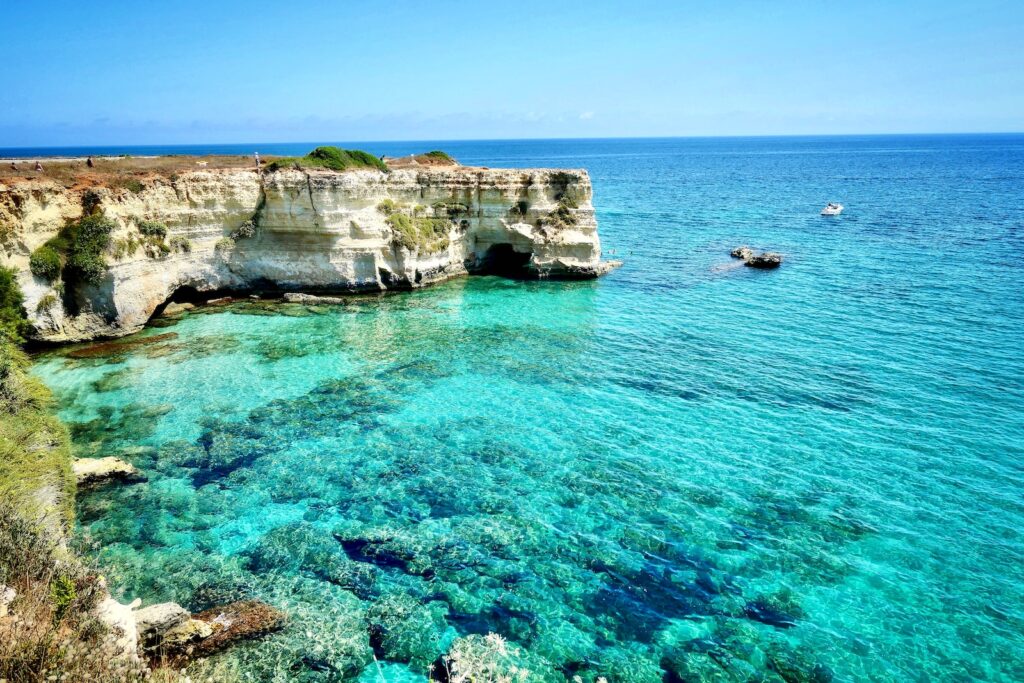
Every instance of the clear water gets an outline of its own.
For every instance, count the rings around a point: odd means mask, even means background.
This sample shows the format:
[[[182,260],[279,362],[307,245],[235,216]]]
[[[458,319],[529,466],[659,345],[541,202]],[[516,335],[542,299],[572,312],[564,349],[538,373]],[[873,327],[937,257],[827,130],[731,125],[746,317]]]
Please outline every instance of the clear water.
[[[177,335],[106,358],[72,358],[64,350],[41,357],[36,370],[55,390],[82,454],[123,454],[149,474],[149,484],[100,490],[80,497],[79,523],[120,596],[204,608],[245,595],[268,600],[292,615],[284,632],[227,653],[257,680],[418,679],[460,635],[496,632],[523,646],[525,665],[541,678],[625,681],[733,680],[1024,681],[1024,258],[1024,136],[459,143],[453,151],[465,162],[499,166],[583,166],[591,171],[603,243],[627,264],[598,283],[539,283],[475,277],[408,294],[354,299],[351,305],[319,308],[249,304],[189,314],[171,326],[142,333]],[[786,253],[783,268],[769,273],[735,267],[727,252],[743,243]],[[838,219],[817,216],[829,199],[847,204]]]

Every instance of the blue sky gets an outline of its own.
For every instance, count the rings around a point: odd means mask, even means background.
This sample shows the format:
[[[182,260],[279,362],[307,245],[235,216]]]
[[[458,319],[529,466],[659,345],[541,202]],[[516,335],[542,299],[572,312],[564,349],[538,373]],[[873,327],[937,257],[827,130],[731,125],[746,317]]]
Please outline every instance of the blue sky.
[[[4,0],[0,39],[3,48],[0,105],[0,146],[208,143],[220,142],[937,132],[1023,131],[1024,119],[1024,1],[1010,2],[703,2],[519,1],[511,2],[299,1],[60,2]]]

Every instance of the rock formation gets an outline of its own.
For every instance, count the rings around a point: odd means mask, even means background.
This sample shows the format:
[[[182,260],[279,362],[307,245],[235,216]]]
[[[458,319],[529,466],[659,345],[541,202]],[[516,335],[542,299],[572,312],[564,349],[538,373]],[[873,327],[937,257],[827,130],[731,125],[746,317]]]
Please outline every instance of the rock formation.
[[[779,267],[783,260],[781,254],[774,252],[764,252],[746,260],[745,265],[749,267],[761,269],[771,269]]]
[[[264,173],[240,169],[201,169],[172,174],[150,174],[129,187],[60,183],[46,179],[22,179],[0,187],[0,263],[16,268],[38,339],[50,341],[73,341],[125,335],[139,330],[159,307],[171,299],[195,300],[201,292],[258,290],[330,293],[414,288],[472,272],[492,272],[535,278],[593,278],[618,264],[601,260],[589,178],[584,170],[519,170],[442,166],[380,170],[285,169]],[[95,280],[66,288],[57,276],[41,277],[28,267],[31,254],[84,212],[102,216],[114,222],[109,245],[101,255],[101,271]]]
[[[741,246],[731,250],[731,256],[743,260],[745,266],[761,269],[771,269],[779,267],[781,265],[783,258],[782,254],[775,252],[764,252],[757,254],[750,248],[746,246]]]

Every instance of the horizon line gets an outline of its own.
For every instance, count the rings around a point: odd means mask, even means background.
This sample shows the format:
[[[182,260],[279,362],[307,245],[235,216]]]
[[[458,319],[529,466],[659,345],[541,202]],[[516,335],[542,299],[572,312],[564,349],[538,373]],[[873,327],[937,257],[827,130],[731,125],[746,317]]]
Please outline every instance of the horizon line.
[[[857,133],[826,133],[711,135],[665,135],[631,136],[504,138],[409,138],[349,140],[301,140],[221,142],[123,143],[0,146],[0,150],[35,150],[79,148],[83,149],[117,147],[161,147],[166,148],[202,146],[283,145],[344,143],[349,144],[439,142],[518,142],[577,141],[648,140],[760,139],[843,138],[924,137],[933,136],[1007,136],[1024,135],[1023,131],[953,131],[919,132]]]

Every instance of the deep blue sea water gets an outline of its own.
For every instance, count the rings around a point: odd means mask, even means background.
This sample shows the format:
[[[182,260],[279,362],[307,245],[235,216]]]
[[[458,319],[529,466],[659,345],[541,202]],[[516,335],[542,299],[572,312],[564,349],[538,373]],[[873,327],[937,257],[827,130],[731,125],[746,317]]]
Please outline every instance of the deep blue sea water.
[[[90,492],[79,500],[80,537],[95,550],[119,596],[203,608],[240,597],[260,597],[291,614],[284,632],[227,654],[256,680],[418,679],[458,638],[495,631],[522,648],[518,661],[535,679],[634,681],[1021,681],[1024,670],[1024,135],[884,137],[466,142],[442,145],[466,164],[589,168],[603,246],[625,261],[625,267],[596,282],[518,282],[489,277],[463,279],[414,293],[359,297],[340,307],[242,305],[195,312],[144,335],[178,334],[103,358],[73,358],[62,350],[42,356],[35,370],[55,391],[82,454],[121,454],[147,472],[149,483]],[[777,272],[737,268],[728,251],[741,244],[781,251],[787,259]],[[375,153],[423,151],[436,143],[362,144]],[[837,219],[817,215],[830,199],[848,207]]]

